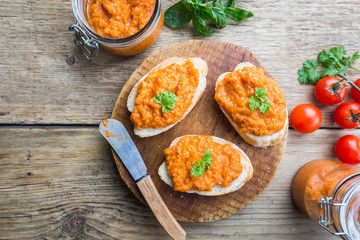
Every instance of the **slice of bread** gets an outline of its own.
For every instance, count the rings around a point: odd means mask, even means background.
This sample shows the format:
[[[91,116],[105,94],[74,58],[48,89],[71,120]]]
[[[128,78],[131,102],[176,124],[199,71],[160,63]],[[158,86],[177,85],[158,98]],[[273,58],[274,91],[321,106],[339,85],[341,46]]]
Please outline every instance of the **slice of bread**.
[[[134,133],[141,137],[148,137],[156,135],[166,131],[171,128],[183,119],[185,118],[188,113],[189,113],[199,100],[204,92],[206,87],[206,77],[208,70],[207,63],[203,59],[199,58],[189,58],[193,63],[195,67],[199,72],[199,83],[195,90],[191,105],[188,108],[181,119],[180,119],[174,124],[172,124],[166,127],[154,128],[146,128],[139,130],[134,127]],[[149,74],[148,72],[137,82],[128,96],[127,105],[128,110],[132,113],[135,107],[135,101],[137,94],[139,84],[146,79]],[[180,64],[184,64],[186,62],[187,58],[172,57],[162,62],[149,71],[150,72],[159,69],[164,68],[174,63]]]
[[[288,127],[288,112],[286,108],[286,119],[283,128],[279,131],[271,135],[257,136],[253,134],[249,133],[245,133],[241,132],[236,123],[232,120],[230,116],[227,112],[226,109],[220,106],[220,107],[222,111],[228,119],[231,124],[238,133],[246,142],[255,147],[268,148],[266,147],[273,146],[277,144],[278,144],[285,134]],[[242,62],[235,67],[235,71],[240,70],[240,71],[245,67],[255,67],[254,65],[248,62]],[[218,78],[216,82],[215,91],[216,91],[219,82],[222,81],[229,72],[228,72],[221,74]]]
[[[215,185],[212,189],[212,191],[206,191],[190,190],[186,193],[194,193],[205,196],[217,196],[226,194],[232,192],[236,191],[239,189],[247,182],[252,178],[253,174],[253,167],[249,158],[239,147],[232,143],[223,139],[213,136],[214,142],[224,145],[225,144],[229,144],[240,153],[242,157],[241,159],[241,163],[243,167],[243,171],[238,178],[233,181],[228,187],[224,187],[220,185]],[[173,185],[172,177],[168,172],[165,162],[163,162],[158,169],[158,173],[161,179],[167,184],[171,186]],[[176,138],[170,145],[171,147],[177,144],[177,142],[184,136]],[[190,134],[186,136],[191,136]]]

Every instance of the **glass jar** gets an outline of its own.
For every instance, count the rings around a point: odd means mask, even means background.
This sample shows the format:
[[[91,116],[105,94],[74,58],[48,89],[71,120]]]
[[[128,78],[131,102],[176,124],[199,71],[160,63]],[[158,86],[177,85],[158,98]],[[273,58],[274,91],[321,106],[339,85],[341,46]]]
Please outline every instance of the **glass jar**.
[[[161,6],[161,0],[155,0],[154,10],[148,23],[138,32],[128,37],[122,38],[110,38],[99,35],[89,26],[85,16],[87,0],[72,0],[72,7],[77,23],[70,25],[69,30],[75,31],[76,38],[74,41],[75,44],[90,62],[98,54],[99,46],[110,53],[123,56],[127,56],[134,55],[143,51],[152,45],[158,37],[162,29],[164,22],[164,15]]]
[[[301,168],[295,177],[293,184],[292,192],[294,200],[298,208],[304,213],[317,222],[329,232],[348,240],[360,239],[359,209],[360,207],[360,167],[329,160],[316,160],[307,164]]]

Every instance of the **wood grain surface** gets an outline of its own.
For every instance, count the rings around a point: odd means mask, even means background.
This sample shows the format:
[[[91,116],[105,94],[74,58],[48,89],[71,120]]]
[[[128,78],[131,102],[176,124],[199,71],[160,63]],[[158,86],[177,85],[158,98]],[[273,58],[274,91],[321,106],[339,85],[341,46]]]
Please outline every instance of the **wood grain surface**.
[[[127,187],[120,177],[117,170],[108,144],[98,131],[97,127],[0,127],[0,239],[110,239],[149,240],[170,239],[147,206],[141,203]],[[344,134],[344,130],[329,130],[322,129],[311,135],[302,135],[290,130],[288,137],[288,147],[283,159],[279,165],[277,173],[267,189],[254,201],[230,217],[217,221],[205,223],[180,223],[187,233],[188,239],[216,240],[221,239],[278,239],[283,240],[300,239],[312,240],[337,239],[327,233],[317,224],[299,212],[294,205],[291,198],[291,182],[299,168],[310,160],[322,158],[335,159],[332,148],[337,139]],[[346,134],[358,134],[357,130],[348,130]]]
[[[357,37],[360,33],[360,24],[357,13],[360,8],[360,1],[354,0],[315,1],[309,0],[292,1],[284,0],[263,0],[259,1],[249,0],[237,1],[236,6],[252,11],[255,16],[239,24],[232,22],[225,28],[206,38],[195,35],[191,25],[181,29],[173,30],[165,26],[157,42],[146,51],[133,57],[118,57],[101,50],[93,63],[89,64],[73,43],[74,33],[67,30],[69,25],[76,22],[71,7],[71,2],[67,0],[56,1],[42,0],[2,0],[0,4],[0,19],[2,26],[0,30],[0,48],[2,52],[0,59],[1,86],[0,91],[0,121],[5,124],[88,124],[97,125],[101,120],[110,117],[116,98],[130,75],[151,52],[172,43],[194,39],[202,39],[232,43],[250,50],[279,83],[288,100],[290,111],[298,102],[308,102],[316,104],[321,110],[324,116],[322,127],[337,127],[331,116],[335,107],[327,107],[315,101],[311,87],[297,84],[297,72],[304,60],[313,58],[323,49],[328,49],[334,45],[344,44],[351,54],[360,49],[360,42]],[[164,10],[177,1],[176,0],[162,1]],[[360,60],[354,65],[360,69]],[[328,13],[332,15],[337,17],[328,17]]]
[[[231,72],[241,62],[250,62],[256,66],[264,69],[266,75],[271,76],[251,52],[241,47],[232,44],[201,40],[190,40],[169,45],[150,55],[132,74],[119,95],[111,117],[122,122],[128,131],[139,151],[158,190],[175,218],[182,221],[193,221],[200,222],[217,220],[231,215],[251,202],[261,193],[270,182],[275,173],[286,147],[286,134],[279,144],[268,149],[256,148],[244,142],[222,112],[214,99],[216,81],[223,72]],[[251,180],[238,191],[217,197],[211,197],[185,193],[175,191],[161,180],[158,174],[158,168],[164,161],[164,151],[174,139],[184,135],[212,135],[222,138],[239,146],[249,157],[254,168],[254,174]],[[191,112],[182,121],[166,132],[153,137],[141,138],[134,134],[134,126],[130,120],[130,114],[126,105],[129,93],[137,82],[154,67],[168,58],[175,57],[199,57],[205,60],[208,66],[207,82],[204,94]],[[120,174],[131,190],[138,198],[143,199],[140,191],[117,155],[113,152]]]
[[[140,203],[120,178],[109,147],[96,128],[101,120],[110,117],[117,97],[131,74],[149,54],[171,43],[193,39],[218,41],[232,43],[250,50],[278,82],[285,93],[290,112],[299,103],[312,103],[319,107],[323,115],[323,122],[320,130],[311,135],[303,135],[289,130],[287,150],[272,181],[264,192],[254,201],[232,216],[218,221],[206,223],[181,223],[188,235],[187,239],[309,240],[338,239],[330,235],[314,222],[298,212],[291,199],[290,187],[294,175],[302,165],[312,160],[322,158],[336,159],[332,148],[338,138],[346,134],[359,135],[359,130],[342,130],[333,122],[332,115],[335,107],[329,107],[316,102],[313,96],[313,87],[297,84],[296,73],[304,60],[314,58],[319,51],[343,44],[351,53],[360,50],[360,24],[359,20],[360,0],[301,0],[297,1],[279,0],[248,0],[236,1],[236,6],[252,11],[255,16],[240,24],[232,22],[225,28],[206,38],[194,35],[191,25],[181,29],[173,30],[165,26],[157,42],[146,51],[136,56],[123,58],[111,55],[101,50],[94,62],[90,65],[73,44],[74,33],[67,30],[69,25],[75,22],[70,1],[28,0],[1,0],[0,6],[0,239],[135,239],[170,239],[147,206]],[[178,0],[170,0],[162,2],[164,10]],[[360,75],[350,74],[351,79],[358,79]],[[359,59],[354,66],[360,67]]]

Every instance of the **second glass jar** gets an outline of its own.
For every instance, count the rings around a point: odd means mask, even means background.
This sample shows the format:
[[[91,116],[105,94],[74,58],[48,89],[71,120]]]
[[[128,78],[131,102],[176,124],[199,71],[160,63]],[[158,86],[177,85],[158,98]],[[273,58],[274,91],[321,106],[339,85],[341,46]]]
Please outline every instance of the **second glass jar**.
[[[298,208],[304,213],[317,222],[329,232],[335,235],[340,236],[344,239],[351,240],[360,239],[359,209],[360,205],[360,168],[357,166],[346,164],[330,160],[316,160],[307,164],[301,168],[294,179],[292,192],[294,200]]]

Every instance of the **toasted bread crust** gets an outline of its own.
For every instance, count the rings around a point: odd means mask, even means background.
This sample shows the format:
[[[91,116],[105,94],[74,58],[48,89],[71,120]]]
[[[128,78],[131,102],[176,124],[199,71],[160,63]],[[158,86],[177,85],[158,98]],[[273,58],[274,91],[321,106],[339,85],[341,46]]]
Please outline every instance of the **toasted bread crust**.
[[[285,134],[286,132],[286,128],[288,128],[288,113],[286,108],[286,120],[282,129],[279,131],[271,135],[265,136],[257,136],[250,133],[247,133],[241,132],[237,125],[232,119],[224,108],[220,106],[220,108],[229,121],[230,123],[242,138],[249,144],[255,147],[268,148],[266,147],[273,146],[279,143]],[[255,67],[254,65],[248,62],[240,62],[235,68],[235,70],[240,70],[240,71],[245,67]],[[229,72],[228,72],[221,74],[217,80],[216,83],[215,92],[216,90],[219,82],[222,81]]]
[[[188,113],[189,113],[199,100],[204,92],[206,87],[206,76],[208,71],[208,67],[206,63],[203,59],[199,58],[189,58],[194,64],[195,68],[199,69],[199,84],[195,91],[193,99],[191,104],[184,114],[182,118],[178,120],[175,124],[172,124],[166,127],[162,127],[154,129],[155,128],[147,128],[139,130],[134,127],[134,133],[141,137],[148,137],[156,135],[166,131],[174,126],[183,119],[185,118]],[[135,84],[128,97],[127,106],[128,110],[132,113],[135,107],[135,101],[138,89],[139,84],[146,79],[149,73],[147,73]],[[172,57],[162,62],[149,71],[150,72],[162,68],[166,67],[169,65],[174,63],[183,64],[188,59],[184,58]]]
[[[249,158],[238,146],[230,142],[220,138],[213,136],[214,142],[221,144],[229,144],[240,153],[242,157],[241,162],[243,167],[243,171],[238,178],[233,181],[228,187],[224,187],[217,185],[213,187],[212,191],[204,191],[192,190],[186,192],[188,193],[194,193],[205,196],[217,196],[226,194],[232,192],[236,191],[239,189],[247,182],[252,178],[253,174],[253,167]],[[172,187],[172,176],[168,172],[164,161],[159,168],[158,173],[161,179],[166,183]],[[171,147],[177,144],[177,142],[184,136],[176,138],[170,145]],[[191,136],[190,134],[185,136]]]

